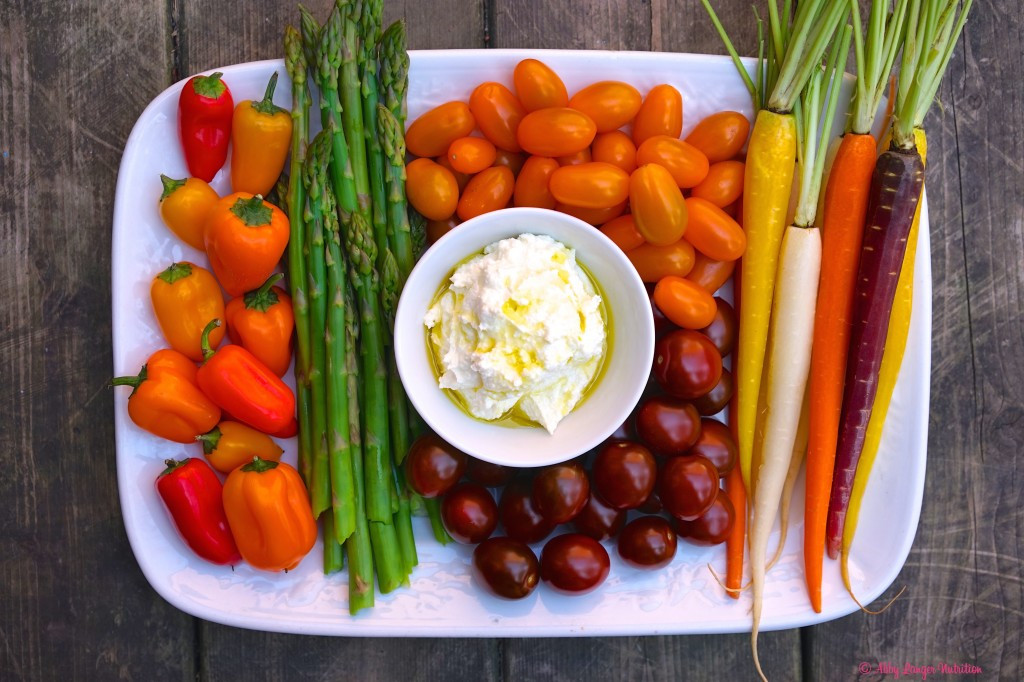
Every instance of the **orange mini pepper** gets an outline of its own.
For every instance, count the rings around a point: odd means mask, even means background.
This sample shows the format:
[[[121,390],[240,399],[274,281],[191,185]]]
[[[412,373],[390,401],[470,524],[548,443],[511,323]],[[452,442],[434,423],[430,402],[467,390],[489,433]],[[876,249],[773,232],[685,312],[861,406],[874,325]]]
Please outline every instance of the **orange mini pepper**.
[[[198,178],[173,179],[161,173],[163,192],[160,198],[160,213],[163,220],[173,233],[192,247],[205,252],[204,233],[206,215],[220,198],[208,183]]]
[[[197,386],[197,369],[194,363],[184,355],[172,349],[162,349],[151,355],[137,376],[125,376],[112,379],[111,384],[115,386],[126,385],[134,387],[128,402],[128,415],[140,427],[160,437],[182,443],[191,443],[200,435],[209,431],[220,421],[221,411]]]
[[[220,283],[231,296],[237,296],[260,287],[275,269],[287,245],[289,237],[289,220],[279,208],[263,200],[261,196],[243,192],[237,192],[219,200],[207,216],[204,236],[206,249],[213,272]]]
[[[164,336],[172,348],[198,362],[204,359],[201,342],[203,329],[211,319],[224,317],[225,307],[222,293],[219,285],[211,273],[202,267],[189,262],[179,262],[171,265],[154,278],[151,285],[151,297],[157,320]],[[210,343],[216,348],[224,337],[224,329],[217,328],[210,335]]]
[[[259,289],[248,292],[242,297],[233,298],[227,304],[225,312],[229,337],[233,343],[240,345],[248,350],[279,376],[283,376],[288,370],[292,356],[292,338],[294,327],[294,318],[291,299],[281,288],[273,285],[284,276],[280,272],[269,278]],[[211,344],[215,343],[211,333]]]
[[[272,571],[289,570],[296,567],[313,546],[317,537],[317,528],[312,513],[307,491],[297,471],[287,463],[267,461],[255,456],[251,462],[235,469],[228,476],[223,489],[223,502],[229,525],[243,559],[256,568]]]
[[[273,104],[273,96],[279,74],[275,72],[270,79],[263,100],[257,101],[246,100],[239,103],[234,110],[231,132],[232,144],[231,176],[232,188],[237,192],[241,191],[264,195],[272,189],[281,174],[291,144],[292,118],[288,111]]]
[[[239,422],[224,420],[208,432],[195,438],[202,443],[204,454],[209,464],[219,472],[227,474],[239,466],[251,462],[254,456],[269,461],[279,461],[283,450],[270,436]]]
[[[215,352],[210,346],[208,339],[210,332],[221,324],[220,319],[213,319],[207,326],[203,333],[202,345],[205,357],[204,364],[197,370],[196,379],[198,386],[211,401],[230,414],[233,418],[267,434],[275,434],[286,431],[295,419],[295,396],[290,388],[262,362],[242,346],[231,344],[225,345]]]

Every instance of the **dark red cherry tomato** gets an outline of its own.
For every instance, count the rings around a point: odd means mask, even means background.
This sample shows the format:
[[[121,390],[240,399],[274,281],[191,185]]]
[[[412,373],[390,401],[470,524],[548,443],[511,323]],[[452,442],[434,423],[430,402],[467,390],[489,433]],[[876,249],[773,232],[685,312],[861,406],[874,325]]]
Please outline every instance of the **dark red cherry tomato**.
[[[592,491],[586,504],[583,509],[573,520],[576,530],[596,540],[603,540],[614,536],[621,530],[626,520],[626,511],[612,508],[603,502],[599,496]]]
[[[625,562],[637,568],[648,569],[656,569],[668,565],[675,556],[677,548],[676,534],[667,520],[658,516],[644,516],[631,521],[622,531],[618,540],[618,552]]]
[[[709,460],[717,469],[720,477],[724,477],[731,471],[738,457],[738,449],[729,427],[719,421],[705,417],[701,422],[701,434],[697,441],[690,450],[688,454],[702,456]]]
[[[701,422],[697,409],[689,402],[668,396],[654,396],[643,402],[637,412],[636,426],[639,437],[657,454],[665,456],[675,456],[685,454],[697,440],[700,434]]]
[[[467,477],[471,480],[487,487],[495,487],[502,486],[512,479],[515,472],[511,467],[501,465],[488,462],[469,456],[466,472]]]
[[[526,479],[516,479],[509,483],[502,492],[498,510],[499,519],[507,535],[512,538],[527,543],[539,542],[545,538],[553,531],[555,524],[545,518],[534,506],[531,495],[531,482]]]
[[[508,599],[520,599],[529,595],[538,584],[540,575],[538,559],[532,550],[524,543],[507,537],[494,537],[484,541],[474,549],[472,562],[473,576],[483,587],[496,596]]]
[[[541,577],[550,587],[559,592],[577,594],[589,592],[601,584],[607,576],[610,568],[610,562],[607,552],[600,543],[585,535],[577,533],[571,533],[554,537],[545,544],[540,559]]]
[[[425,498],[432,498],[443,494],[458,482],[467,466],[467,456],[463,453],[433,434],[427,434],[415,440],[404,462],[404,469],[407,481],[413,491]]]
[[[710,508],[695,520],[678,522],[678,531],[681,536],[698,545],[718,545],[726,540],[732,528],[735,518],[735,511],[732,503],[727,495],[719,493]]]
[[[455,541],[466,544],[475,544],[487,539],[497,526],[497,506],[491,494],[481,485],[467,482],[456,485],[444,495],[441,504],[442,524]]]
[[[679,330],[670,333],[660,339],[655,346],[654,373],[664,391],[673,396],[686,399],[693,399],[710,391],[720,379],[722,368],[721,356],[714,344],[703,334],[690,330]]]
[[[578,514],[586,503],[590,492],[589,480],[583,467],[577,463],[565,463],[544,468],[534,478],[532,488],[532,500],[535,507],[545,518],[556,524],[568,522]]]
[[[734,388],[734,384],[732,374],[727,370],[723,368],[720,380],[709,392],[702,396],[695,399],[693,403],[699,413],[703,416],[710,416],[718,413],[727,406],[733,394]]]
[[[655,485],[657,474],[656,462],[650,451],[641,444],[626,440],[609,441],[601,448],[593,462],[592,471],[595,489],[605,503],[616,509],[631,509],[640,506],[650,494]]]
[[[719,474],[713,464],[704,457],[696,456],[673,457],[664,463],[659,474],[659,482],[658,491],[666,511],[681,520],[693,520],[703,514],[713,503],[719,487]]]
[[[720,297],[713,297],[717,307],[716,313],[711,323],[706,327],[698,330],[709,338],[719,351],[722,357],[728,356],[733,350],[737,335],[737,325],[735,312],[732,305]]]

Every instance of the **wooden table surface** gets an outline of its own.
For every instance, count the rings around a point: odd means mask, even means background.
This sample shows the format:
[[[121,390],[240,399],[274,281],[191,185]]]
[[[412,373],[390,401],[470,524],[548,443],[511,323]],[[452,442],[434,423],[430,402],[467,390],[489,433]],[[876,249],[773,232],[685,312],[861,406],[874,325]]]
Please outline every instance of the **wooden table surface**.
[[[110,245],[115,179],[128,132],[148,102],[172,82],[204,69],[281,55],[282,28],[298,18],[292,0],[0,0],[0,384],[0,679],[169,679],[302,678],[481,680],[604,680],[746,679],[754,676],[747,635],[547,639],[343,639],[264,634],[203,622],[168,605],[148,586],[129,548],[121,518],[115,472],[112,392],[104,385],[111,374]],[[857,672],[862,662],[925,665],[972,663],[983,671],[962,679],[1020,679],[1022,650],[1022,472],[1016,458],[1024,451],[1024,172],[1024,92],[1019,79],[1024,69],[1024,10],[1019,0],[978,1],[926,124],[930,142],[928,171],[934,291],[929,463],[923,510],[914,548],[888,596],[905,584],[908,592],[881,616],[857,614],[820,626],[762,635],[762,660],[774,679],[882,679]],[[520,47],[723,52],[697,0],[386,0],[385,19],[407,18],[411,48]],[[754,46],[749,0],[714,0],[739,46]],[[315,14],[325,17],[330,0],[307,0]]]

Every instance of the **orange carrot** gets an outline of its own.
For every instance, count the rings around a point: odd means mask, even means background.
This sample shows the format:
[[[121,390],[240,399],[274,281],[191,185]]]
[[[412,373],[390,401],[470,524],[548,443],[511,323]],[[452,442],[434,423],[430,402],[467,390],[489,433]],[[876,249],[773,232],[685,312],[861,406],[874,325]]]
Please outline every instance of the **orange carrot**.
[[[853,297],[871,177],[876,159],[874,138],[869,134],[851,133],[844,135],[833,164],[825,194],[822,261],[811,358],[809,432],[805,498],[804,553],[806,580],[811,604],[816,612],[821,612],[821,587],[825,529],[837,443],[849,343]]]
[[[726,540],[726,582],[727,594],[733,598],[738,599],[742,581],[747,513],[746,502],[746,492],[739,463],[737,461],[726,477],[725,493],[732,503],[735,511],[733,526]],[[736,416],[737,399],[735,391],[729,403],[729,425],[734,441],[738,435],[738,422]],[[734,310],[738,311],[740,303],[740,272],[738,268],[734,275]]]

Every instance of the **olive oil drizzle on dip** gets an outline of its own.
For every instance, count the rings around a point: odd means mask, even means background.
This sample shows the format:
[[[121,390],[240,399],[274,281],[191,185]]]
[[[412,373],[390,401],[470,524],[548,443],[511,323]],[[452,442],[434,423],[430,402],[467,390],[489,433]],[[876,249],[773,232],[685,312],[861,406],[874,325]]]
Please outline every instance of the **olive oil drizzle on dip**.
[[[428,351],[439,385],[464,412],[479,420],[509,426],[542,426],[552,433],[560,420],[583,402],[603,375],[610,342],[610,317],[599,287],[589,272],[575,260],[575,251],[547,236],[526,234],[496,242],[458,264],[440,286],[424,319]]]

